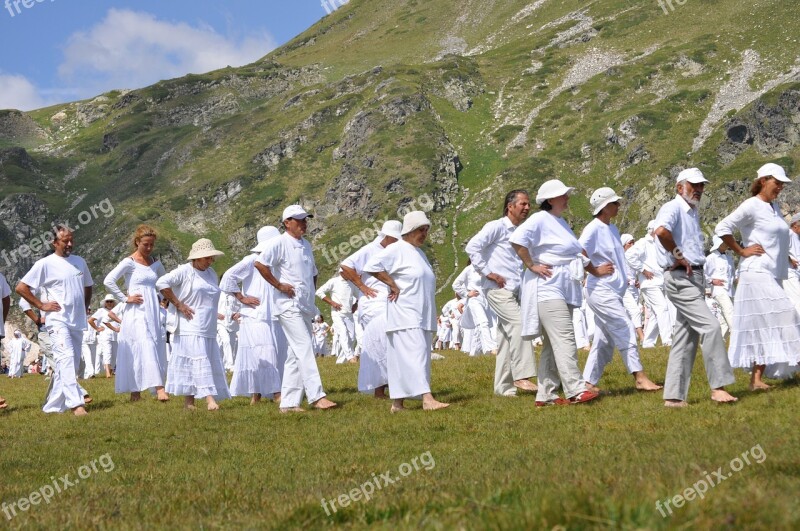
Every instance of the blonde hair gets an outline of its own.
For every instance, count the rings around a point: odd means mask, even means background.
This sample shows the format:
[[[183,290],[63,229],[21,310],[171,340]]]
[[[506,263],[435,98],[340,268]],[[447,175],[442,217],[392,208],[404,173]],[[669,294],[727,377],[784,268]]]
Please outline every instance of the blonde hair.
[[[143,224],[138,226],[134,234],[132,242],[134,249],[137,249],[140,242],[142,238],[146,237],[150,237],[157,238],[157,234],[154,228],[145,224]]]

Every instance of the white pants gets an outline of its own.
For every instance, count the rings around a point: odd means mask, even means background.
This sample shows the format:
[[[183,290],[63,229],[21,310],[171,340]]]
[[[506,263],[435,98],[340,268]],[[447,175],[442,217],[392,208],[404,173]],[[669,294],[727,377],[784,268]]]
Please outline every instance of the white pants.
[[[631,292],[627,289],[622,297],[622,301],[629,318],[631,321],[635,329],[642,328],[642,315],[641,308]]]
[[[605,367],[612,359],[615,347],[618,349],[628,372],[632,374],[643,370],[637,348],[635,330],[624,306],[621,296],[606,289],[594,289],[589,295],[587,302],[594,312],[595,324],[595,335],[591,350],[589,354],[583,374],[583,379],[595,386],[602,376]]]
[[[217,341],[219,348],[223,355],[223,366],[226,371],[232,371],[235,363],[234,348],[231,339],[232,333],[223,327],[218,326],[217,331]]]
[[[733,303],[727,292],[722,292],[713,296],[720,309],[724,319],[724,323],[721,322],[722,333],[724,337],[733,327]],[[796,309],[798,306],[799,299],[795,304]],[[798,289],[800,289],[800,282],[798,282]],[[787,281],[784,281],[784,287],[785,285]]]
[[[81,376],[85,379],[90,378],[96,374],[95,369],[96,369],[97,347],[97,343],[82,343],[82,354],[84,362],[84,374]]]
[[[653,287],[641,288],[641,293],[649,313],[647,323],[644,332],[643,348],[650,348],[655,346],[657,337],[660,335],[663,346],[669,346],[672,342],[672,327],[673,321],[670,316],[670,310],[668,306],[668,302],[661,287],[657,286]]]
[[[331,311],[332,326],[334,330],[336,346],[334,353],[337,357],[337,363],[344,363],[355,357],[354,347],[355,335],[355,325],[352,313],[344,313],[336,311]]]
[[[430,387],[431,377],[431,348],[432,332],[426,331],[421,328],[414,328],[387,332],[387,363],[390,398],[395,399],[417,398],[431,391]]]
[[[585,314],[582,308],[576,307],[573,312],[573,323],[576,345],[577,349],[583,349],[592,345],[588,337]]]
[[[488,317],[486,308],[482,305],[473,303],[469,305],[469,310],[472,314],[473,321],[476,325],[475,329],[480,338],[480,349],[484,354],[488,354],[498,349],[497,341],[493,334],[493,328]],[[474,351],[476,349],[470,349]]]
[[[294,307],[279,314],[278,319],[288,342],[288,355],[285,363],[281,393],[281,408],[291,408],[300,406],[305,391],[309,403],[313,403],[326,396],[321,381],[313,350],[311,316],[303,314]]]
[[[52,379],[53,385],[43,409],[44,413],[61,413],[84,405],[83,393],[77,381],[76,372],[81,360],[83,331],[70,329],[59,326],[48,328],[52,344],[54,371]]]
[[[117,342],[110,339],[110,338],[99,335],[97,339],[96,359],[101,360],[103,365],[110,365],[114,370],[116,363],[116,354]]]

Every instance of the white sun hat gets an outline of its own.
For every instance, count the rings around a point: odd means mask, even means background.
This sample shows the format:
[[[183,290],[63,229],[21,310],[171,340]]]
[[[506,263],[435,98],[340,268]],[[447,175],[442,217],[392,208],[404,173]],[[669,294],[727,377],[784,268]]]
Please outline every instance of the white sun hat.
[[[381,229],[379,233],[379,236],[381,239],[386,236],[394,238],[398,240],[401,239],[402,223],[397,220],[388,220],[383,224]]]
[[[270,226],[264,226],[259,229],[257,233],[257,246],[251,249],[251,252],[259,253],[263,252],[266,248],[268,241],[275,237],[280,236],[280,232],[276,227]]]
[[[714,235],[712,238],[712,245],[710,249],[712,252],[719,249],[720,246],[724,243],[722,239],[718,236]]]
[[[702,172],[697,168],[689,168],[681,171],[677,176],[676,183],[687,181],[692,184],[707,183],[709,182],[704,176]]]
[[[206,238],[201,238],[192,245],[190,254],[186,260],[192,260],[214,256],[222,256],[224,253],[215,249],[213,242]]]
[[[597,215],[605,206],[616,201],[621,201],[622,198],[618,196],[612,188],[604,187],[596,190],[592,195],[590,199],[590,204],[593,209],[593,215]]]
[[[634,237],[630,234],[626,233],[621,235],[621,242],[623,246],[632,241],[634,241]]]
[[[401,235],[406,235],[421,227],[426,225],[430,226],[431,222],[423,211],[413,211],[408,213],[404,216]]]
[[[557,179],[553,179],[542,184],[538,190],[536,200],[537,205],[541,205],[546,200],[562,196],[566,194],[571,194],[575,191],[575,187],[568,187],[561,181]]]
[[[786,183],[790,183],[791,181],[786,175],[785,170],[779,165],[772,163],[768,163],[759,168],[757,174],[757,178],[766,177],[772,177],[781,182]]]

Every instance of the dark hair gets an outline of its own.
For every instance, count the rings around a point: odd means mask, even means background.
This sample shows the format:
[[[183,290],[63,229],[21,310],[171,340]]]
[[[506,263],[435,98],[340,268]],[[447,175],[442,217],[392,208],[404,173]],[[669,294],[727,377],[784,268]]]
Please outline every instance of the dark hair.
[[[53,242],[58,241],[58,236],[59,232],[64,232],[71,233],[72,231],[66,224],[54,223],[52,228]]]
[[[753,197],[759,194],[763,188],[764,183],[769,179],[774,178],[770,176],[765,176],[756,179],[752,184],[750,190]]]
[[[504,207],[503,214],[504,216],[508,215],[508,209],[510,205],[516,201],[518,195],[522,195],[523,194],[529,197],[527,190],[521,189],[516,189],[509,192],[506,196],[504,202]]]
[[[552,210],[552,206],[549,202],[549,200],[545,200],[541,203],[540,208],[540,210],[544,211],[548,211]]]

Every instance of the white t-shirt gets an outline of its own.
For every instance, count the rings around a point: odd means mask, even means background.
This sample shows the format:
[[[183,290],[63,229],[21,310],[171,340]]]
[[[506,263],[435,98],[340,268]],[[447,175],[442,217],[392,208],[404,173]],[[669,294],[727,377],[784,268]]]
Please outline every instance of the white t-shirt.
[[[7,297],[10,297],[11,292],[11,288],[6,279],[2,273],[0,273],[0,299]],[[4,322],[2,312],[2,308],[0,308],[0,337],[4,336]]]
[[[269,241],[269,245],[261,254],[256,261],[270,267],[273,275],[279,282],[292,285],[296,294],[293,299],[277,290],[273,290],[276,304],[276,315],[279,315],[294,307],[308,316],[313,316],[319,313],[314,303],[315,288],[314,279],[318,273],[310,243],[303,238],[297,239],[285,232],[279,237],[274,238]]]
[[[45,312],[46,327],[61,325],[74,330],[83,330],[87,328],[86,301],[84,297],[84,288],[92,286],[93,281],[87,265],[83,258],[73,255],[62,257],[52,254],[37,261],[21,281],[33,290],[40,290],[42,302],[58,302],[62,309],[57,312]]]
[[[597,267],[606,263],[612,263],[615,271],[610,275],[599,277],[589,274],[586,287],[589,294],[596,288],[606,288],[620,295],[624,294],[627,287],[627,276],[626,271],[627,263],[617,227],[613,224],[607,224],[596,218],[585,227],[579,239],[593,266]]]
[[[251,296],[260,299],[260,304],[255,307],[243,304],[238,311],[243,316],[263,322],[272,322],[275,314],[274,288],[270,285],[266,281],[254,267],[254,263],[259,256],[255,254],[250,254],[229,269],[224,273],[220,282],[220,287],[225,293],[233,294],[240,292],[245,296]]]
[[[389,291],[388,286],[363,270],[371,258],[385,249],[380,243],[381,237],[362,247],[357,251],[342,261],[341,265],[351,268],[359,274],[364,285],[376,291],[376,296],[371,298],[366,296],[356,288],[354,290],[358,297],[358,310],[360,319],[365,317],[370,318],[374,315],[384,315]]]
[[[332,301],[341,304],[341,309],[337,313],[351,315],[352,313],[352,307],[355,302],[355,294],[351,283],[347,281],[338,274],[322,285],[316,292],[316,296],[322,299],[329,293]],[[338,311],[333,308],[332,311]]]
[[[216,338],[217,332],[217,310],[221,291],[218,285],[218,278],[214,268],[208,267],[204,272],[194,268],[190,262],[182,265],[163,276],[156,282],[156,287],[159,291],[170,287],[179,301],[185,304],[195,312],[192,320],[187,320],[183,314],[177,311],[174,305],[169,306],[169,317],[168,330],[178,335],[191,335],[208,338]]]
[[[103,327],[104,329],[97,333],[97,338],[101,340],[112,341],[117,341],[117,333],[108,326],[109,322],[115,327],[119,327],[118,323],[110,318],[108,310],[104,307],[101,307],[92,314],[91,318],[95,319],[95,324],[98,328]],[[113,310],[116,315],[121,318],[118,311],[118,307],[114,307]]]
[[[421,328],[426,331],[435,332],[437,327],[435,297],[435,276],[425,254],[418,248],[403,240],[399,240],[371,258],[364,268],[364,272],[375,273],[384,271],[391,276],[400,291],[398,299],[387,304],[387,331],[395,331],[414,328]]]

